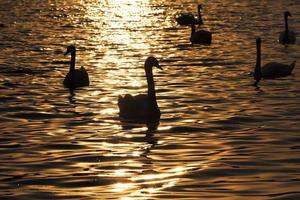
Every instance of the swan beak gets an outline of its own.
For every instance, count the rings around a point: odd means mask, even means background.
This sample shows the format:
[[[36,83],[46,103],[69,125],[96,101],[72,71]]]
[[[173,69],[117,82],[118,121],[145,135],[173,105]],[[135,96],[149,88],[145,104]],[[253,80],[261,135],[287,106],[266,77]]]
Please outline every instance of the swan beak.
[[[65,57],[70,51],[68,49],[64,54]]]
[[[163,70],[163,68],[159,65],[155,67],[159,68],[157,69]]]

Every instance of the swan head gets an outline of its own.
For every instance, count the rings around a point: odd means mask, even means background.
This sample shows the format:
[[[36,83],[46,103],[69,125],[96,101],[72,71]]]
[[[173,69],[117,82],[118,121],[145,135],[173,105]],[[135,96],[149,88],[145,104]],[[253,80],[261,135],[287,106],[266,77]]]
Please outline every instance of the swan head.
[[[76,50],[75,46],[73,45],[71,45],[67,47],[67,50],[64,55],[67,55],[69,53],[75,52]]]
[[[202,5],[200,4],[198,4],[198,10],[201,10],[202,9]]]
[[[258,45],[261,44],[261,38],[257,38],[256,41],[257,46]]]
[[[287,12],[284,12],[284,16],[286,17],[290,16],[291,17],[292,16],[290,12],[289,11],[285,11]]]
[[[145,62],[145,68],[157,67],[157,68],[162,70],[161,65],[160,67],[159,62],[155,57],[151,56],[147,58]]]

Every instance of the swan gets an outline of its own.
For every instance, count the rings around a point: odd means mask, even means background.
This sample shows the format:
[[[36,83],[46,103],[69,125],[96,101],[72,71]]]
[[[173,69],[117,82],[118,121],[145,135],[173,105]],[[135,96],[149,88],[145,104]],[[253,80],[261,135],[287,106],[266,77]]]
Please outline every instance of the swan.
[[[144,65],[147,81],[148,86],[148,90],[147,94],[141,94],[134,96],[127,94],[124,97],[120,95],[118,98],[119,116],[125,119],[134,120],[144,122],[155,121],[159,120],[161,115],[160,110],[157,103],[156,96],[155,87],[152,70],[153,67],[156,67],[162,70],[157,59],[151,56],[147,58]]]
[[[192,29],[191,30],[190,42],[193,44],[211,44],[212,38],[212,33],[208,31],[202,30],[196,31],[195,23],[192,23],[191,26]]]
[[[63,82],[64,86],[68,88],[74,88],[78,87],[89,86],[89,77],[87,72],[84,67],[82,67],[79,69],[75,69],[76,50],[75,46],[73,45],[71,45],[67,47],[67,50],[65,54],[64,55],[71,53],[70,69]]]
[[[285,11],[287,12],[284,12],[285,28],[285,30],[284,31],[280,33],[279,40],[280,43],[285,44],[294,44],[296,41],[296,36],[295,32],[294,32],[291,30],[289,30],[288,23],[288,16],[292,16],[290,12],[289,11]]]
[[[291,75],[296,63],[296,61],[295,61],[289,65],[284,64],[275,62],[271,62],[266,64],[262,67],[261,66],[261,40],[262,39],[258,38],[256,40],[256,47],[257,51],[256,64],[254,71],[254,77],[255,81],[254,85],[257,86],[258,82],[263,78],[267,79],[271,79]]]
[[[176,18],[177,23],[180,25],[189,25],[193,23],[201,25],[203,24],[202,16],[201,15],[202,6],[200,3],[197,8],[198,12],[198,19],[195,19],[194,15],[190,13],[181,14],[180,16]]]

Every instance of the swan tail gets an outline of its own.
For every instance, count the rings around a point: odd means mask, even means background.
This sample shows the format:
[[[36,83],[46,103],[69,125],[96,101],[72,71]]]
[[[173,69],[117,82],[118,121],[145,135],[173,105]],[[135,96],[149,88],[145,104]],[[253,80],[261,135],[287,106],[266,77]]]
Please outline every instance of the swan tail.
[[[118,100],[119,114],[120,116],[125,115],[122,113],[126,112],[123,110],[125,110],[124,105],[123,107],[124,103],[124,98],[120,95],[118,96]]]
[[[296,65],[296,60],[292,62],[290,66],[290,71],[291,73]]]
[[[118,98],[118,103],[119,109],[122,104],[124,98],[122,97],[124,96],[119,95]]]
[[[255,80],[254,84],[253,85],[253,86],[258,87],[258,84],[260,80]]]
[[[120,95],[118,97],[118,105],[120,108],[120,104],[121,106],[124,99],[124,97]]]
[[[130,108],[133,104],[134,105],[132,96],[128,94],[127,94],[124,96],[119,95],[118,98],[119,115],[122,117],[126,117],[127,115],[131,115],[128,113],[131,113]]]
[[[89,80],[89,76],[86,70],[82,65],[80,69],[81,72],[83,81],[82,81],[84,86],[88,86],[90,81]]]
[[[296,60],[292,62],[291,66],[294,68],[296,64]]]

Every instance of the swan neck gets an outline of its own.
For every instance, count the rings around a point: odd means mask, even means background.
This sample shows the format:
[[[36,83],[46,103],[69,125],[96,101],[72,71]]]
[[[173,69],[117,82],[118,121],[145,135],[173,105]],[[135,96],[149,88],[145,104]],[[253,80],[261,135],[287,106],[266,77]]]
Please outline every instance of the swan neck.
[[[149,100],[149,106],[153,108],[154,107],[158,107],[156,99],[155,85],[153,77],[152,66],[149,66],[145,65],[145,70],[147,79],[148,93],[147,91]]]
[[[75,63],[76,55],[76,51],[72,51],[71,54],[70,70],[71,71],[75,71]]]
[[[284,19],[285,17],[285,32],[288,32],[289,31],[288,26],[288,15],[285,15]]]
[[[257,51],[256,60],[256,64],[254,73],[254,77],[258,82],[261,78],[261,44],[257,42],[256,47]]]
[[[198,21],[201,22],[201,9],[202,8],[198,7]]]
[[[195,29],[195,24],[193,22],[191,25],[191,35],[193,35],[194,34],[196,30]]]
[[[152,68],[153,67],[145,66],[146,78],[147,78],[148,92],[148,96],[151,97],[155,97],[155,85],[153,77]]]

